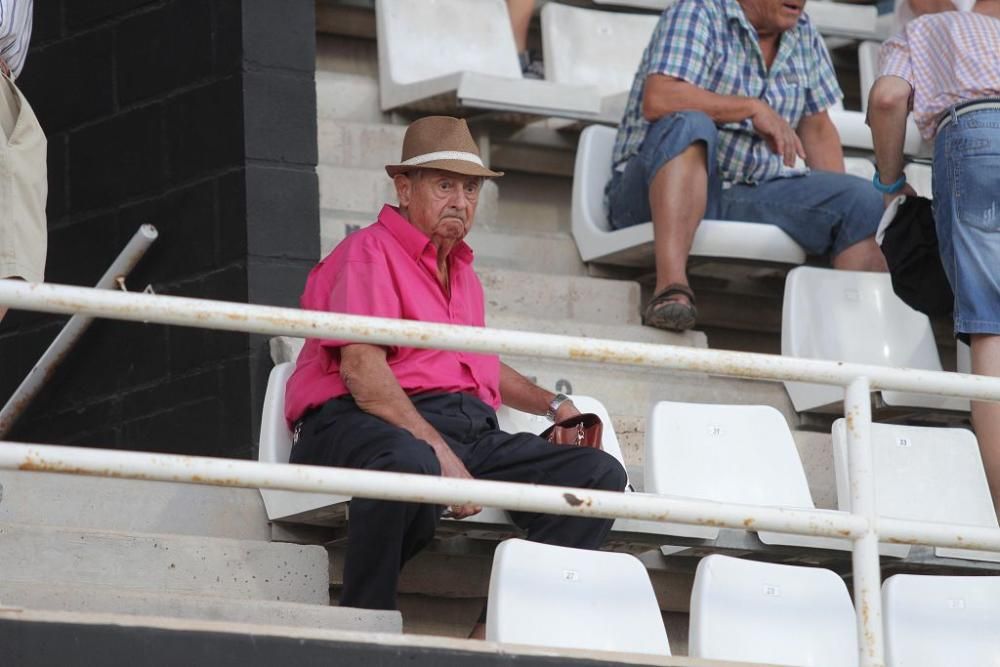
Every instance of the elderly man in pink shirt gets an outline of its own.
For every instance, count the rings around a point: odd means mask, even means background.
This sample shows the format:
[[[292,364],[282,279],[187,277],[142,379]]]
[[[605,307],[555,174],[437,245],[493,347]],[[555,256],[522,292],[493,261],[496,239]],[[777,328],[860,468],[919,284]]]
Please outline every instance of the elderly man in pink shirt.
[[[973,373],[1000,377],[1000,174],[1000,4],[1000,0],[980,0],[970,7],[964,0],[954,3],[938,0],[946,11],[937,13],[928,1],[911,0],[917,13],[931,11],[908,22],[900,33],[882,45],[881,77],[874,83],[870,97],[869,116],[878,167],[875,187],[884,193],[887,205],[898,194],[913,194],[903,174],[903,143],[907,115],[911,111],[924,139],[934,141],[933,184],[933,211],[943,268],[954,292],[954,329],[956,336],[970,343]],[[995,506],[1000,510],[1000,403],[972,402],[972,417]]]
[[[627,479],[619,461],[599,449],[553,445],[531,433],[509,434],[499,430],[495,410],[502,403],[558,421],[579,414],[571,400],[540,388],[491,355],[310,339],[305,345],[286,389],[286,418],[295,433],[290,462],[345,467],[622,491]],[[484,327],[484,293],[473,268],[473,251],[463,240],[472,226],[483,179],[503,175],[485,168],[464,119],[429,117],[414,122],[405,133],[402,163],[385,167],[395,184],[400,206],[384,206],[374,224],[350,235],[311,271],[300,305],[306,309]],[[432,540],[442,508],[424,504],[355,499],[351,501],[341,606],[394,610],[400,567]],[[557,545],[595,549],[601,546],[612,524],[608,520],[513,512],[510,518],[527,533],[528,539]],[[481,511],[478,506],[451,507],[450,515],[462,519]]]

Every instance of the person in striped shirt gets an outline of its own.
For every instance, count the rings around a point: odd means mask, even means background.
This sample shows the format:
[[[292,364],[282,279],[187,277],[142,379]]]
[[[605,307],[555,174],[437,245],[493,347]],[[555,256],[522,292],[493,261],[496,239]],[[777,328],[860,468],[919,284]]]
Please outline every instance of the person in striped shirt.
[[[43,279],[47,241],[45,206],[47,194],[46,149],[45,137],[32,110],[14,82],[23,68],[31,34],[33,5],[32,0],[0,0],[0,112],[0,179],[7,185],[0,189],[0,278],[16,278],[37,282]],[[6,313],[6,308],[0,306],[0,321]]]
[[[943,266],[954,293],[954,329],[956,336],[970,343],[973,373],[1000,377],[1000,134],[1000,0],[980,0],[968,11],[948,11],[915,17],[881,47],[881,74],[872,87],[868,111],[878,169],[875,187],[883,192],[886,206],[899,194],[914,194],[905,180],[903,146],[907,116],[911,110],[923,138],[934,142],[933,173],[933,211]],[[972,402],[972,416],[995,506],[1000,510],[1000,403]]]
[[[780,227],[811,255],[831,254],[835,268],[885,271],[885,261],[873,239],[881,213],[881,200],[863,180],[846,174],[839,134],[826,111],[843,97],[824,42],[804,12],[805,0],[679,0],[664,12],[642,59],[617,136],[606,197],[610,226],[617,228],[653,221],[657,278],[653,296],[642,313],[645,325],[672,330],[690,329],[696,322],[695,300],[687,281],[686,264],[698,223],[704,218],[768,223]]]

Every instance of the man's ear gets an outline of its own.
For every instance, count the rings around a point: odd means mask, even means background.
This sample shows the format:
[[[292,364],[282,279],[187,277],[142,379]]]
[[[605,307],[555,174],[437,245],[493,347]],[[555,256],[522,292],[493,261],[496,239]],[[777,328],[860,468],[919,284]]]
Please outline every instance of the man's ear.
[[[409,206],[412,192],[412,182],[406,174],[398,174],[393,177],[394,184],[396,189],[399,205],[404,208]]]

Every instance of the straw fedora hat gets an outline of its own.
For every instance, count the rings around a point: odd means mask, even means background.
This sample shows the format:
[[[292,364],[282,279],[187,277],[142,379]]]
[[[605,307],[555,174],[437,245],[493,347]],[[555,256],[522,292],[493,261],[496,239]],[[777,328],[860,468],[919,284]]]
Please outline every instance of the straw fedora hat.
[[[390,177],[418,168],[433,168],[466,175],[489,177],[500,177],[504,173],[491,171],[484,166],[477,147],[465,120],[446,116],[428,116],[415,121],[407,128],[403,142],[401,163],[386,166],[385,169]]]

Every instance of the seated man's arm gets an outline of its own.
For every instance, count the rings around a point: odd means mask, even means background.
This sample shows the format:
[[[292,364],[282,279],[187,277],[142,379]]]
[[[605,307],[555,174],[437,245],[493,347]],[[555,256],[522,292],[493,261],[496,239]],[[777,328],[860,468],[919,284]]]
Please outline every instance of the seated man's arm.
[[[717,94],[677,78],[661,74],[650,74],[646,80],[642,103],[643,114],[646,120],[653,122],[671,113],[682,111],[702,111],[718,124],[737,122],[750,118],[755,131],[765,139],[773,152],[783,156],[785,164],[792,166],[795,162],[796,155],[805,158],[805,152],[798,136],[788,123],[766,103],[757,98]]]
[[[397,381],[386,361],[386,350],[382,347],[365,344],[349,344],[340,349],[340,376],[360,409],[393,425],[408,431],[415,437],[428,443],[434,451],[440,463],[443,476],[472,479],[471,475],[440,434],[416,409]],[[452,515],[456,518],[463,518],[477,513],[482,509],[477,506],[452,507]]]
[[[505,364],[501,364],[500,379],[500,390],[502,402],[510,407],[533,414],[542,415],[546,413],[555,394],[544,389],[533,383],[515,370]],[[555,417],[557,422],[579,414],[578,410],[571,401],[565,401],[559,406]]]
[[[802,117],[797,128],[797,133],[805,150],[805,157],[806,163],[811,169],[842,173],[845,171],[843,151],[838,131],[826,111]]]

